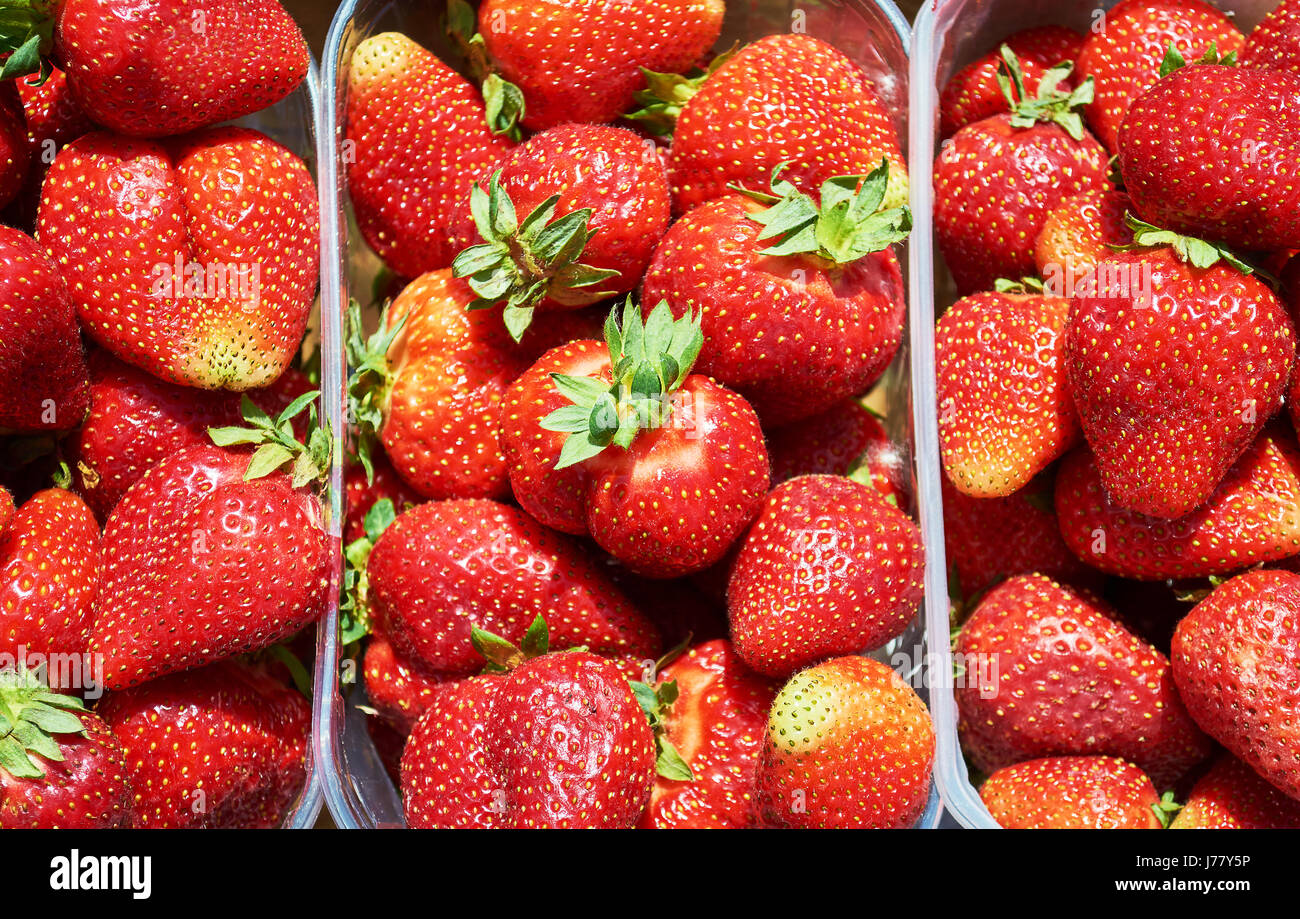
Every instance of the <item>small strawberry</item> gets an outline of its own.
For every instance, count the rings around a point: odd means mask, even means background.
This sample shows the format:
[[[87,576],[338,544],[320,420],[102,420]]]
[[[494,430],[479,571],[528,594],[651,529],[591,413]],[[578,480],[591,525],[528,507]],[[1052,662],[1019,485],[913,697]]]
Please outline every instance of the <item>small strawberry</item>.
[[[878,417],[856,399],[849,398],[840,401],[823,413],[769,430],[767,434],[774,486],[801,475],[849,475],[874,487],[901,509],[908,510],[910,502],[907,462],[900,447],[892,441]]]
[[[1277,69],[1300,73],[1300,4],[1293,0],[1282,0],[1263,19],[1247,37],[1240,59],[1240,64],[1244,67]]]
[[[277,828],[304,785],[306,756],[310,742],[310,706],[300,693],[235,661],[224,661],[205,668],[163,677],[135,688],[107,694],[96,709],[122,744],[133,795],[132,826],[136,828]]]
[[[34,162],[51,163],[56,153],[69,143],[87,133],[96,130],[96,125],[74,100],[65,72],[54,67],[44,81],[35,76],[15,82],[22,103],[27,129],[29,154]]]
[[[778,693],[771,708],[758,776],[758,794],[762,817],[770,825],[803,828],[904,828],[913,826],[927,806],[936,741],[931,716],[920,698],[890,667],[868,658],[843,656],[795,674]]]
[[[400,657],[386,638],[377,634],[372,636],[366,648],[362,663],[362,672],[368,701],[381,718],[405,737],[409,734],[441,686],[446,684],[448,678],[427,676],[420,670]]]
[[[2,536],[12,520],[16,512],[16,508],[13,496],[6,488],[0,485],[0,536]]]
[[[1258,570],[1242,574],[1218,586],[1181,621],[1174,635],[1172,650],[1173,671],[1178,690],[1198,725],[1285,795],[1300,801],[1300,685],[1295,676],[1300,667],[1300,575],[1288,571]]]
[[[1133,243],[1133,231],[1124,218],[1132,207],[1128,195],[1121,191],[1093,189],[1063,201],[1049,213],[1037,237],[1034,248],[1035,265],[1047,291],[1056,296],[1069,298],[1074,295],[1080,281],[1095,269],[1098,262],[1112,255],[1117,247],[1127,247]]]
[[[1226,753],[1219,758],[1205,775],[1197,780],[1180,812],[1170,825],[1170,829],[1300,829],[1300,801],[1286,797],[1243,762]]]
[[[980,797],[1000,827],[1012,829],[1162,829],[1175,806],[1162,800],[1152,782],[1139,768],[1121,759],[1108,756],[1064,756],[1031,760],[1002,768],[993,773],[980,788]]]

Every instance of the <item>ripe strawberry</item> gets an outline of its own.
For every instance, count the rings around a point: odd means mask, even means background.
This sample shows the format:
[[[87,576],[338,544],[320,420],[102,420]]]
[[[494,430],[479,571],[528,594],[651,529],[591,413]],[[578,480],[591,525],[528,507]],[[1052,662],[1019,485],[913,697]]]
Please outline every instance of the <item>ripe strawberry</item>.
[[[89,405],[87,368],[73,304],[62,276],[34,240],[18,230],[0,226],[0,430],[28,433],[66,431],[81,423]]]
[[[1300,552],[1300,453],[1293,433],[1272,425],[1251,445],[1204,504],[1184,516],[1173,520],[1145,516],[1119,506],[1108,492],[1095,457],[1085,448],[1064,459],[1057,477],[1055,502],[1063,539],[1080,559],[1099,569],[1119,576],[1149,580],[1202,577],[1231,573],[1258,563],[1281,560]]]
[[[1300,802],[1283,795],[1248,766],[1226,752],[1193,787],[1183,807],[1170,825],[1170,829],[1300,829]]]
[[[980,788],[981,798],[999,825],[1010,829],[1161,829],[1167,821],[1171,805],[1163,804],[1151,780],[1137,767],[1121,759],[1107,756],[1063,756],[1031,760],[1002,768],[990,776]]]
[[[778,693],[772,705],[758,776],[758,794],[762,817],[770,825],[804,828],[903,828],[912,826],[926,808],[936,741],[929,712],[917,694],[889,667],[869,658],[843,656],[795,674]]]
[[[1168,658],[1120,624],[1110,607],[1089,593],[1065,586],[1039,574],[1011,578],[988,592],[962,628],[954,653],[972,675],[979,669],[981,678],[965,680],[956,690],[960,734],[965,751],[977,768],[986,774],[1023,760],[1046,756],[1103,754],[1122,757],[1138,765],[1163,789],[1211,753],[1212,743],[1199,731],[1178,698]]]
[[[639,823],[642,828],[738,828],[757,826],[756,779],[768,714],[778,685],[749,670],[725,638],[698,644],[662,669],[661,683],[676,683],[676,698],[670,703],[664,716],[666,736],[695,776],[691,781],[657,776],[649,804]]]
[[[387,723],[400,732],[403,738],[409,734],[441,686],[448,682],[446,677],[429,676],[397,654],[388,640],[381,635],[374,634],[367,645],[362,663],[363,678],[369,703]]]
[[[476,183],[463,208],[471,212],[478,242],[457,256],[453,264],[455,276],[466,279],[478,298],[471,309],[502,305],[505,325],[518,341],[538,309],[572,309],[635,290],[669,222],[671,206],[666,173],[653,145],[629,130],[601,125],[571,124],[540,133],[507,154],[485,189]]]
[[[1226,15],[1203,0],[1122,0],[1105,14],[1104,27],[1091,31],[1077,59],[1080,77],[1092,77],[1095,84],[1094,97],[1085,110],[1088,125],[1111,152],[1117,151],[1120,127],[1131,104],[1160,78],[1161,65],[1171,44],[1178,53],[1189,59],[1198,59],[1211,50],[1225,56],[1241,51],[1245,40]]]
[[[1248,36],[1240,57],[1240,64],[1244,67],[1277,69],[1300,73],[1300,4],[1292,0],[1282,0],[1264,18]]]
[[[1038,274],[1043,279],[1046,290],[1055,296],[1072,297],[1081,280],[1094,270],[1097,263],[1113,254],[1116,247],[1130,246],[1133,241],[1133,231],[1124,218],[1132,206],[1126,193],[1119,191],[1094,189],[1064,200],[1049,213],[1037,237],[1034,248],[1034,259]]]
[[[1002,61],[1009,75],[999,76],[1010,111],[967,125],[944,143],[933,167],[936,241],[961,294],[991,289],[998,278],[1017,278],[1034,273],[1034,242],[1048,215],[1062,200],[1092,189],[1108,188],[1106,151],[1083,127],[1076,109],[1091,98],[1092,84],[1087,80],[1070,92],[1055,90],[1053,79],[1044,79],[1035,98],[1026,95],[1022,74],[1014,55],[1006,50]],[[1063,66],[1054,72],[1067,77],[1070,70]]]
[[[0,485],[0,536],[3,536],[7,528],[15,515],[16,509],[13,495],[4,487]]]
[[[858,400],[849,398],[837,403],[823,413],[767,431],[773,485],[804,475],[850,475],[873,486],[905,512],[910,505],[907,463],[900,448],[891,440],[880,420]]]
[[[690,84],[673,87],[681,113],[676,119],[669,169],[676,211],[681,214],[702,203],[729,194],[734,183],[756,190],[770,187],[776,167],[788,163],[787,179],[806,194],[817,195],[826,181],[838,176],[868,174],[887,158],[891,169],[883,207],[890,209],[907,203],[907,172],[893,120],[881,102],[876,89],[857,64],[829,44],[803,34],[777,34],[750,43],[703,78],[698,88]]]
[[[0,83],[0,208],[5,207],[19,195],[28,176],[30,161],[30,153],[27,145],[23,107],[12,82]]]
[[[1240,270],[1241,262],[1218,262],[1219,252],[1205,253],[1206,244],[1139,226],[1136,238],[1140,245],[1169,241],[1184,253],[1168,246],[1118,254],[1100,261],[1093,277],[1076,291],[1066,335],[1067,368],[1073,399],[1108,493],[1117,505],[1151,516],[1177,519],[1205,502],[1265,423],[1280,407],[1295,354],[1295,335],[1282,303],[1264,283]]]
[[[705,340],[698,362],[699,371],[742,393],[767,424],[780,425],[826,410],[841,399],[865,393],[891,363],[901,342],[906,303],[900,269],[890,246],[906,237],[912,222],[907,208],[881,210],[889,167],[881,161],[868,177],[842,176],[828,180],[820,189],[821,207],[787,180],[784,169],[775,170],[771,194],[733,195],[713,200],[691,211],[673,226],[656,252],[643,286],[642,307],[646,313],[665,300],[678,319],[698,312]]]
[[[0,732],[0,829],[38,828],[45,829],[79,829],[120,828],[129,824],[133,800],[122,746],[99,716],[86,710],[79,699],[54,693],[29,670],[0,670],[0,709],[5,715]]]
[[[483,102],[473,87],[432,53],[399,33],[389,32],[370,37],[356,46],[349,72],[346,150],[354,160],[348,167],[348,186],[359,229],[367,242],[397,274],[413,278],[432,270],[447,268],[466,242],[457,238],[455,214],[463,196],[468,195],[471,184],[486,178],[494,165],[512,145],[507,138],[494,134],[488,125]]]
[[[835,476],[798,477],[773,489],[740,546],[728,588],[728,609],[735,650],[750,668],[773,677],[786,677],[803,667],[829,658],[878,648],[902,633],[914,618],[922,595],[924,555],[918,526],[869,486]]]
[[[769,467],[758,419],[745,399],[690,370],[704,342],[698,322],[687,316],[676,321],[662,302],[644,323],[638,307],[629,300],[619,324],[616,309],[606,323],[606,343],[579,341],[550,351],[511,386],[502,403],[502,439],[515,497],[523,508],[546,525],[574,534],[589,533],[601,547],[634,572],[651,577],[673,577],[697,572],[719,562],[759,509],[769,484]]]
[[[96,130],[96,125],[81,108],[73,97],[66,73],[58,68],[52,68],[47,78],[40,82],[36,76],[15,82],[21,100],[27,129],[28,149],[32,161],[48,165],[53,161],[54,155],[69,143],[85,134]]]
[[[1300,666],[1300,575],[1285,571],[1257,570],[1237,576],[1217,587],[1182,620],[1175,632],[1172,649],[1173,671],[1178,690],[1197,724],[1289,798],[1300,800],[1300,686],[1295,675]]]
[[[1005,112],[1008,104],[997,82],[1002,60],[1000,51],[995,49],[986,53],[957,72],[944,87],[939,98],[940,121],[939,130],[940,137],[946,138],[965,125]],[[1048,25],[1018,31],[1006,37],[1003,43],[1019,60],[1023,70],[1026,87],[1033,93],[1038,92],[1043,75],[1059,64],[1076,59],[1083,42],[1083,36],[1074,30],[1055,25]]]
[[[122,743],[133,794],[132,826],[136,828],[277,828],[304,784],[311,716],[308,702],[295,690],[232,660],[188,672],[166,676],[138,687],[108,694],[96,709]]]
[[[1137,212],[1146,220],[1173,231],[1208,238],[1245,249],[1300,249],[1300,146],[1293,129],[1300,116],[1300,73],[1219,66],[1189,66],[1178,69],[1134,100],[1119,132],[1118,149],[1125,184]],[[1234,119],[1217,123],[1214,113],[1234,111]]]
[[[1020,490],[1035,476],[1079,441],[1080,433],[1065,374],[1064,333],[1069,311],[1069,300],[1033,294],[987,292],[968,296],[948,308],[935,327],[936,387],[942,460],[946,474],[959,491],[977,498],[1004,497]]]
[[[268,385],[286,369],[303,335],[319,275],[318,206],[315,187],[305,165],[293,153],[256,131],[225,126],[162,142],[140,141],[103,133],[88,134],[64,148],[52,165],[43,188],[37,233],[64,275],[84,326],[95,340],[122,359],[168,381],[201,388],[246,390]]]
[[[93,619],[92,606],[100,589],[102,560],[99,528],[88,506],[74,494],[58,488],[37,492],[18,509],[0,533],[0,653],[15,659],[22,655],[80,655],[85,653]]]

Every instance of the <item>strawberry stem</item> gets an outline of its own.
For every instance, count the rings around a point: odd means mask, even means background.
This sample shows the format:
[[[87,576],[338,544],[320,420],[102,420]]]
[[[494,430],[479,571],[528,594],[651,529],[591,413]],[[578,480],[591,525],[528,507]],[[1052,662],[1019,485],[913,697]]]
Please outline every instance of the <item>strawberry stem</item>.
[[[635,99],[642,107],[622,117],[638,122],[651,135],[666,138],[671,137],[684,107],[700,90],[710,77],[734,56],[740,46],[737,42],[731,48],[715,57],[706,69],[694,68],[685,74],[655,72],[646,68],[640,68],[646,82],[646,88],[635,93]]]
[[[1075,140],[1081,140],[1084,134],[1083,120],[1078,110],[1094,100],[1094,79],[1090,75],[1080,85],[1068,93],[1058,89],[1059,84],[1069,76],[1073,69],[1073,62],[1064,62],[1047,71],[1041,79],[1034,97],[1029,97],[1024,83],[1022,67],[1010,46],[1003,44],[1000,49],[1001,60],[996,78],[1003,95],[1010,107],[1012,127],[1029,128],[1039,122],[1056,123]]]
[[[521,121],[526,111],[525,98],[520,88],[501,77],[492,63],[483,38],[477,31],[477,17],[473,8],[464,0],[448,0],[445,31],[463,55],[470,73],[479,81],[485,106],[486,122],[494,134],[506,136],[517,142],[522,139]]]
[[[248,426],[209,428],[209,438],[217,445],[223,447],[242,445],[257,446],[244,473],[243,481],[252,481],[269,475],[289,465],[293,488],[299,488],[313,481],[323,482],[328,474],[331,449],[331,438],[328,428],[319,427],[315,403],[321,394],[318,390],[299,395],[274,420],[245,394],[241,397],[241,413]],[[310,408],[307,439],[305,444],[297,439],[293,427],[293,419]]]
[[[1120,252],[1151,248],[1170,247],[1178,259],[1200,269],[1210,268],[1221,260],[1246,275],[1254,274],[1258,269],[1244,261],[1227,247],[1198,238],[1162,229],[1142,220],[1131,212],[1126,212],[1124,218],[1125,225],[1133,231],[1133,244],[1110,244],[1110,248]]]
[[[364,334],[364,325],[360,304],[353,299],[349,305],[346,317],[347,329],[345,347],[349,366],[353,368],[348,381],[349,412],[356,429],[355,454],[366,473],[368,483],[373,483],[374,457],[381,448],[378,433],[383,424],[384,412],[392,382],[387,357],[389,350],[403,330],[410,315],[405,315],[389,328],[387,304],[382,310],[377,331],[368,338]]]
[[[52,692],[37,671],[29,670],[20,662],[17,669],[10,668],[0,671],[0,768],[19,779],[41,779],[46,773],[30,756],[35,754],[49,761],[63,762],[64,756],[54,734],[85,734],[85,727],[76,713],[87,711],[80,699]]]

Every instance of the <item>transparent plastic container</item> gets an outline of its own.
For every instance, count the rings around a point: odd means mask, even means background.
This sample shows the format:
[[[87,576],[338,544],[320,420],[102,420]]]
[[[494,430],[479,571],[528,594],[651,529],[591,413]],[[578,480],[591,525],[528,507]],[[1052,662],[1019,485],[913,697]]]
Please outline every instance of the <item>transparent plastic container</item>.
[[[381,264],[352,224],[340,147],[343,138],[349,63],[355,47],[368,36],[389,30],[401,31],[438,54],[451,52],[438,24],[446,4],[437,0],[344,0],[335,16],[326,45],[323,67],[323,107],[319,138],[320,149],[323,252],[322,303],[326,305],[323,327],[327,342],[341,342],[343,313],[351,291],[369,292]],[[402,803],[371,741],[359,705],[364,703],[359,661],[339,661],[336,605],[332,605],[322,628],[316,670],[315,746],[327,804],[338,826],[345,828],[403,827]],[[816,6],[791,0],[729,0],[719,49],[779,32],[800,31],[828,41],[857,61],[875,82],[905,145],[907,136],[908,26],[892,0],[826,0]],[[882,383],[891,435],[901,444],[911,445],[911,397],[907,340]],[[925,677],[922,616],[907,634],[874,656],[897,667],[925,695]],[[344,377],[331,358],[324,382],[331,418],[344,418]],[[936,827],[942,810],[935,786],[917,827]],[[342,494],[336,478],[334,495]]]
[[[1065,25],[1085,33],[1099,21],[1098,11],[1114,6],[1118,0],[932,0],[921,10],[915,22],[911,51],[910,98],[910,189],[914,223],[909,260],[913,406],[920,518],[927,554],[925,613],[931,654],[931,708],[938,737],[935,776],[946,808],[964,827],[993,828],[997,826],[972,785],[957,737],[957,711],[952,688],[952,665],[941,487],[941,470],[935,389],[934,321],[956,298],[955,286],[937,255],[933,235],[932,165],[937,152],[938,95],[950,76],[1016,30],[1049,24]],[[1248,33],[1279,0],[1217,0],[1216,5],[1233,17],[1238,28]]]

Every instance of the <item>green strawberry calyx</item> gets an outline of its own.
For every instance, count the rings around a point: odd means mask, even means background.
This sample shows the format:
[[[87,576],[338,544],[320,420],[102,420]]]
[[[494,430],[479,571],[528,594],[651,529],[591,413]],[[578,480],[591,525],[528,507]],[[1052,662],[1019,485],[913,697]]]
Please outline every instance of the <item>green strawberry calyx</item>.
[[[347,646],[370,634],[367,564],[375,544],[397,517],[398,512],[391,498],[381,498],[375,502],[367,512],[363,521],[364,535],[348,544],[344,550],[345,563],[340,608],[340,644]]]
[[[890,175],[889,160],[883,157],[879,166],[866,176],[841,176],[830,178],[821,185],[819,204],[783,177],[790,163],[779,164],[771,174],[771,193],[752,191],[740,185],[731,188],[768,207],[748,217],[763,226],[757,241],[776,240],[775,244],[761,251],[763,255],[778,256],[809,255],[833,267],[844,266],[904,240],[912,229],[912,215],[906,205],[881,211]]]
[[[474,647],[486,660],[485,673],[503,673],[511,671],[526,661],[550,653],[549,632],[544,616],[539,614],[530,625],[518,647],[502,637],[475,626],[471,632],[471,641]],[[585,650],[583,647],[568,650]]]
[[[56,6],[55,0],[8,0],[0,11],[0,56],[5,58],[0,74],[0,81],[37,74],[36,86],[44,83],[53,70],[48,56],[52,53]]]
[[[510,197],[500,183],[502,173],[498,170],[490,179],[487,191],[477,182],[471,188],[470,207],[475,226],[485,242],[467,248],[455,258],[452,267],[454,277],[466,279],[477,299],[468,306],[472,310],[503,305],[503,321],[515,341],[521,340],[539,303],[548,299],[567,306],[583,306],[611,295],[595,287],[618,275],[617,271],[592,267],[578,260],[595,234],[589,227],[592,208],[580,208],[556,218],[560,195],[551,196],[520,222]]]
[[[642,682],[630,682],[633,694],[646,716],[654,733],[656,748],[656,771],[659,776],[672,781],[694,781],[694,775],[690,766],[667,737],[667,713],[678,697],[678,687],[675,680],[661,681],[654,687]]]
[[[545,430],[567,434],[555,468],[560,469],[591,459],[613,444],[626,450],[641,430],[663,427],[673,415],[672,395],[685,381],[705,342],[698,316],[691,314],[675,319],[666,301],[661,301],[643,321],[641,308],[629,297],[624,305],[621,325],[616,307],[607,318],[604,329],[611,370],[610,380],[551,373],[555,388],[571,402],[544,417],[539,424]]]
[[[1084,137],[1084,128],[1080,109],[1094,100],[1094,84],[1091,75],[1069,92],[1060,90],[1058,85],[1074,71],[1072,62],[1064,62],[1046,71],[1039,84],[1035,96],[1030,97],[1025,87],[1022,67],[1013,51],[1005,43],[1000,49],[1001,62],[996,77],[999,86],[1010,107],[1011,117],[1010,122],[1013,127],[1028,128],[1040,122],[1054,123],[1063,128],[1076,142]]]
[[[1046,289],[1044,281],[1038,277],[1026,276],[1018,279],[1000,278],[994,281],[994,291],[1000,293],[1023,295],[1030,294],[1044,294]]]
[[[45,775],[44,769],[32,758],[31,753],[52,762],[61,762],[65,759],[56,735],[78,734],[84,737],[86,729],[78,714],[88,711],[79,699],[53,692],[37,672],[21,665],[17,668],[0,669],[0,769],[19,779],[42,779]]]
[[[354,451],[366,474],[368,484],[373,482],[374,458],[382,449],[379,443],[379,432],[383,425],[393,377],[388,360],[389,351],[404,329],[409,315],[404,315],[389,328],[387,304],[381,312],[377,329],[370,337],[365,336],[361,305],[353,299],[349,305],[346,317],[345,349],[349,367],[353,368],[348,380],[348,410],[355,429]]]
[[[1172,249],[1178,259],[1200,269],[1206,269],[1222,261],[1246,275],[1256,273],[1258,269],[1244,261],[1227,247],[1202,239],[1159,228],[1142,220],[1131,212],[1125,212],[1124,222],[1133,233],[1133,242],[1129,244],[1109,244],[1115,251],[1128,251],[1164,247]]]
[[[1225,55],[1219,55],[1216,42],[1212,41],[1200,59],[1193,62],[1198,65],[1235,66],[1237,62],[1237,51],[1232,51]],[[1187,62],[1171,40],[1167,46],[1166,52],[1162,60],[1158,77],[1163,78],[1187,65]]]
[[[1151,809],[1159,821],[1162,828],[1168,828],[1174,816],[1182,809],[1183,805],[1176,802],[1173,791],[1165,791],[1159,802],[1151,805]]]
[[[473,8],[464,0],[449,0],[447,8],[446,32],[459,48],[472,75],[479,79],[487,123],[492,133],[505,136],[518,143],[522,138],[521,122],[526,110],[525,98],[519,87],[501,77],[491,62],[483,36],[477,32],[477,17]]]
[[[331,438],[328,426],[322,427],[318,424],[316,403],[321,394],[318,390],[299,395],[274,418],[256,404],[245,393],[241,400],[241,412],[247,426],[209,428],[209,438],[218,446],[224,447],[245,445],[256,446],[243,476],[243,481],[253,481],[288,467],[294,489],[312,482],[323,483],[330,472]],[[305,443],[298,440],[293,429],[293,419],[309,409],[308,435]]]
[[[644,130],[657,137],[667,138],[672,136],[682,111],[687,104],[713,75],[735,55],[739,47],[738,43],[713,59],[706,68],[693,68],[685,74],[655,72],[646,68],[640,68],[647,87],[635,93],[635,100],[642,107],[622,117],[638,122]]]

